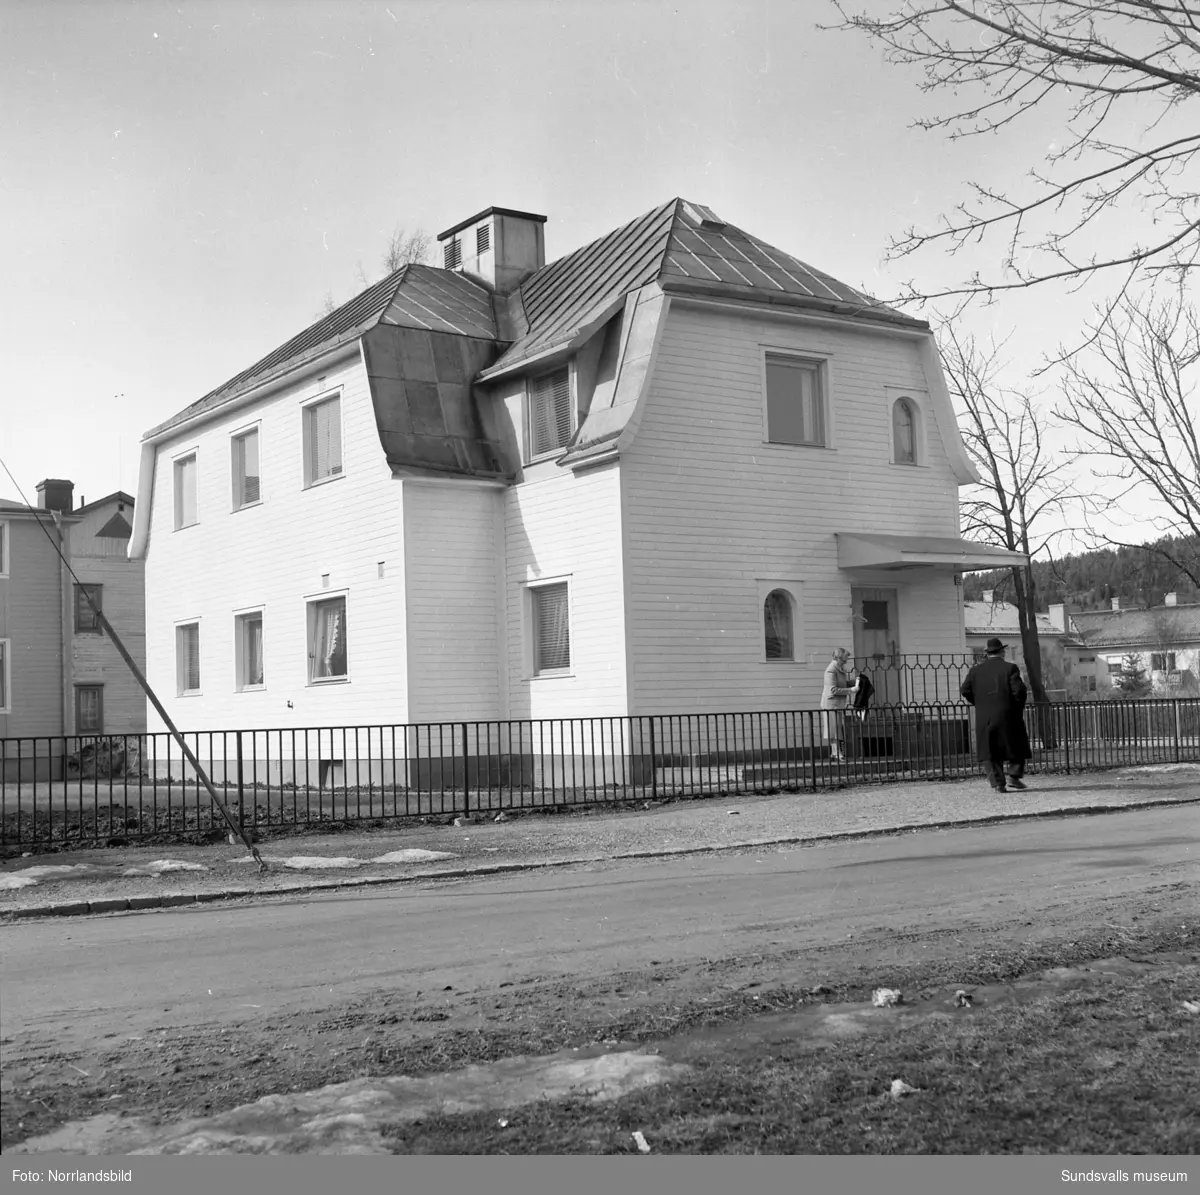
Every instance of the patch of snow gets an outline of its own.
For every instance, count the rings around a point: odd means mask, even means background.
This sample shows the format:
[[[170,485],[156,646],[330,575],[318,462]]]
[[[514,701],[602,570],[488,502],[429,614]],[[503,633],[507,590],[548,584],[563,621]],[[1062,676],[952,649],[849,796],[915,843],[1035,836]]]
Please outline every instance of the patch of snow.
[[[44,879],[55,876],[62,878],[72,875],[77,877],[84,873],[94,870],[90,864],[80,864],[78,865],[57,865],[37,866],[24,869],[18,872],[0,876],[0,889],[18,889],[41,883]]]
[[[154,861],[126,869],[122,872],[122,876],[159,875],[169,872],[188,871],[208,871],[207,867],[199,864],[167,859]]]
[[[38,877],[32,877],[13,874],[0,876],[0,890],[15,890],[36,885],[41,881]]]
[[[427,850],[416,848],[408,848],[390,852],[372,859],[371,863],[388,863],[397,864],[429,861],[456,857],[453,853]]]
[[[1190,762],[1170,763],[1137,766],[1133,766],[1121,769],[1117,774],[1144,773],[1160,773],[1200,771],[1200,763]]]
[[[305,870],[334,869],[350,869],[365,865],[369,861],[348,857],[296,856],[278,860],[279,864],[290,869]]]

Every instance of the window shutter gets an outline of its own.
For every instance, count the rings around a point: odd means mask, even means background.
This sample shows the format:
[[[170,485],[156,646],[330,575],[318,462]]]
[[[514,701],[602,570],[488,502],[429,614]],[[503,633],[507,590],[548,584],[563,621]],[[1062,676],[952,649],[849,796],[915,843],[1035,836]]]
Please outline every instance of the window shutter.
[[[569,367],[534,380],[532,384],[532,451],[535,456],[566,446],[570,442],[572,426],[572,406]]]
[[[535,657],[535,671],[540,672],[557,669],[567,669],[570,664],[568,586],[564,583],[540,587],[532,591]]]

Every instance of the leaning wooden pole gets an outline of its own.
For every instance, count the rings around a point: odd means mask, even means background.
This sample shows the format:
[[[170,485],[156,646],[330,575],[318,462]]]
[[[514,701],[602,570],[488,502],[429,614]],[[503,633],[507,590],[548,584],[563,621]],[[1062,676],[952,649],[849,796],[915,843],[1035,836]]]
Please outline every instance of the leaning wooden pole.
[[[266,865],[251,838],[226,804],[220,797],[206,772],[165,709],[142,672],[101,610],[92,600],[86,590],[81,590],[93,612],[103,632],[108,636],[181,749],[184,756],[193,767],[215,806],[219,809],[232,831],[241,838],[262,871],[266,871]]]

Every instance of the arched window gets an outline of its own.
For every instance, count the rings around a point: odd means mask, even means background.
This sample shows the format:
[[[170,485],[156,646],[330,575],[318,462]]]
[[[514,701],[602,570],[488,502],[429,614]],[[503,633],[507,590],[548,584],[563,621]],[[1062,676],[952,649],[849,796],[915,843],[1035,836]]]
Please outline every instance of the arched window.
[[[793,622],[790,596],[783,590],[778,589],[770,592],[766,598],[764,605],[765,655],[767,660],[790,660],[794,658]]]
[[[912,402],[906,398],[900,398],[893,405],[894,462],[902,464],[916,464],[916,413]]]

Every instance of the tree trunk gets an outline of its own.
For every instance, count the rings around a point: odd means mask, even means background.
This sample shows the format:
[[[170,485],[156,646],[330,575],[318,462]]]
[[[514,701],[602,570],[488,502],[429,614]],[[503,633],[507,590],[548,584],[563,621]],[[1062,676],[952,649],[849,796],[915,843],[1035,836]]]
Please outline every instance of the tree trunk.
[[[1036,619],[1036,589],[1030,565],[1012,568],[1019,624],[1028,683],[1036,709],[1038,735],[1046,749],[1054,749],[1057,745],[1057,735],[1055,731],[1053,712],[1044,686],[1040,645]]]

